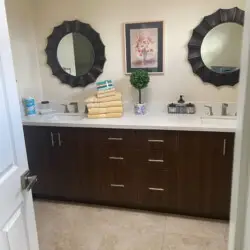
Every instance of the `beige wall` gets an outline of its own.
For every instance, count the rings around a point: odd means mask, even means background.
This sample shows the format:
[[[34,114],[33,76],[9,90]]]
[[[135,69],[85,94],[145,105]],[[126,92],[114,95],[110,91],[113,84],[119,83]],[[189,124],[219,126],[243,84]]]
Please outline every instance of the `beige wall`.
[[[103,41],[106,46],[106,52],[107,62],[105,65],[104,72],[98,80],[108,79],[112,79],[116,82],[118,89],[122,90],[125,99],[130,101],[132,96],[136,94],[129,83],[129,77],[124,75],[123,62],[123,41],[122,24],[126,22],[133,22],[163,20],[165,21],[165,38],[164,47],[165,51],[164,62],[164,75],[151,77],[151,82],[148,89],[144,93],[147,102],[158,101],[163,102],[177,98],[179,94],[184,94],[187,99],[199,101],[236,101],[237,93],[237,88],[226,87],[216,88],[208,84],[205,85],[200,79],[193,74],[190,66],[187,60],[187,46],[192,30],[201,20],[206,15],[210,14],[220,8],[229,8],[237,6],[243,8],[243,0],[213,0],[209,1],[191,0],[157,0],[151,1],[135,0],[67,0],[69,1],[47,0],[35,1],[35,15],[36,35],[44,98],[58,101],[62,101],[74,99],[79,101],[90,94],[94,92],[94,84],[84,89],[73,89],[65,85],[62,85],[57,78],[51,75],[51,70],[46,64],[46,56],[44,51],[47,42],[46,38],[51,33],[54,26],[61,24],[62,21],[78,19],[83,22],[90,23],[94,29],[100,33]]]
[[[39,100],[42,98],[42,88],[37,54],[36,37],[35,38],[33,15],[34,15],[33,0],[6,0],[6,5],[7,17],[11,41],[11,45],[13,57],[15,73],[20,97],[31,96]]]

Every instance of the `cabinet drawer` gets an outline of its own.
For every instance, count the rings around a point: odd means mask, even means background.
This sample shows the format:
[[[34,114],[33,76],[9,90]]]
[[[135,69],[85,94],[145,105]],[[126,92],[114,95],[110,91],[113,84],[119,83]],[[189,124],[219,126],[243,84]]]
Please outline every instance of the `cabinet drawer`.
[[[110,166],[105,169],[105,173],[103,173],[102,178],[103,178],[102,185],[102,200],[115,204],[133,204],[137,203],[137,192],[135,187],[134,176],[134,172],[125,167],[121,167],[119,168],[112,166]]]
[[[175,169],[167,171],[168,170],[157,170],[149,168],[138,171],[139,176],[137,178],[139,181],[139,195],[138,195],[141,208],[142,207],[148,208],[163,209],[168,209],[168,211],[174,211],[176,207],[177,203],[177,177]]]
[[[98,132],[95,136],[99,143],[101,143],[102,144],[99,146],[103,146],[113,148],[124,148],[130,144],[131,144],[133,140],[134,134],[133,130],[112,129],[102,129],[98,131]]]
[[[135,133],[135,148],[140,149],[151,151],[152,150],[177,150],[178,136],[177,132],[171,131],[165,131],[145,130],[137,130],[133,133]]]
[[[147,207],[162,208],[167,207],[168,201],[168,172],[165,170],[161,171],[151,170],[146,169],[139,172],[141,176],[139,179],[140,180],[139,189],[139,201],[141,205]]]
[[[139,150],[134,150],[131,154],[133,155],[129,157],[127,157],[128,159],[129,165],[137,166],[135,167],[138,168],[143,169],[148,167],[156,169],[167,169],[173,167],[173,156],[168,157],[168,155],[164,152],[160,150],[145,151]]]

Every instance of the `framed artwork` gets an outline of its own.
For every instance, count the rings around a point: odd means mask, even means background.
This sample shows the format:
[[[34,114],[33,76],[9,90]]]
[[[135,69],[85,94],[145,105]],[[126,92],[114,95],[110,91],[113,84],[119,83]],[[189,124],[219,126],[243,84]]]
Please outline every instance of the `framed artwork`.
[[[133,72],[138,69],[142,69],[147,71],[152,74],[156,74],[163,73],[163,31],[164,21],[158,21],[156,22],[134,23],[126,23],[124,28],[125,36],[125,74],[129,74]]]

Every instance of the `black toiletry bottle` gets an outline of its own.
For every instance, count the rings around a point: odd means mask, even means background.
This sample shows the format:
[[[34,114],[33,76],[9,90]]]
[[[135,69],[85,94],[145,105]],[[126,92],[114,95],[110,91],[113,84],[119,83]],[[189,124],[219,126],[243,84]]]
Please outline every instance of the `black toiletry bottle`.
[[[195,105],[192,103],[188,103],[186,106],[187,115],[188,114],[195,114],[196,110]]]
[[[179,111],[178,109],[179,112],[177,113],[184,114],[186,113],[186,109],[185,100],[183,99],[183,95],[180,95],[180,97],[178,101],[178,105]]]

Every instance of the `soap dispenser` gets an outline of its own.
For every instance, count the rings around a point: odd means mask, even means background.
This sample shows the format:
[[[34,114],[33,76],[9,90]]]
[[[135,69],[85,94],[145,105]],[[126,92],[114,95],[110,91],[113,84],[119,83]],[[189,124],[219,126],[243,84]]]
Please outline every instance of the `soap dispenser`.
[[[183,114],[187,113],[186,112],[186,108],[185,101],[183,98],[183,95],[180,95],[180,97],[178,101],[178,110],[179,108],[178,113]]]

